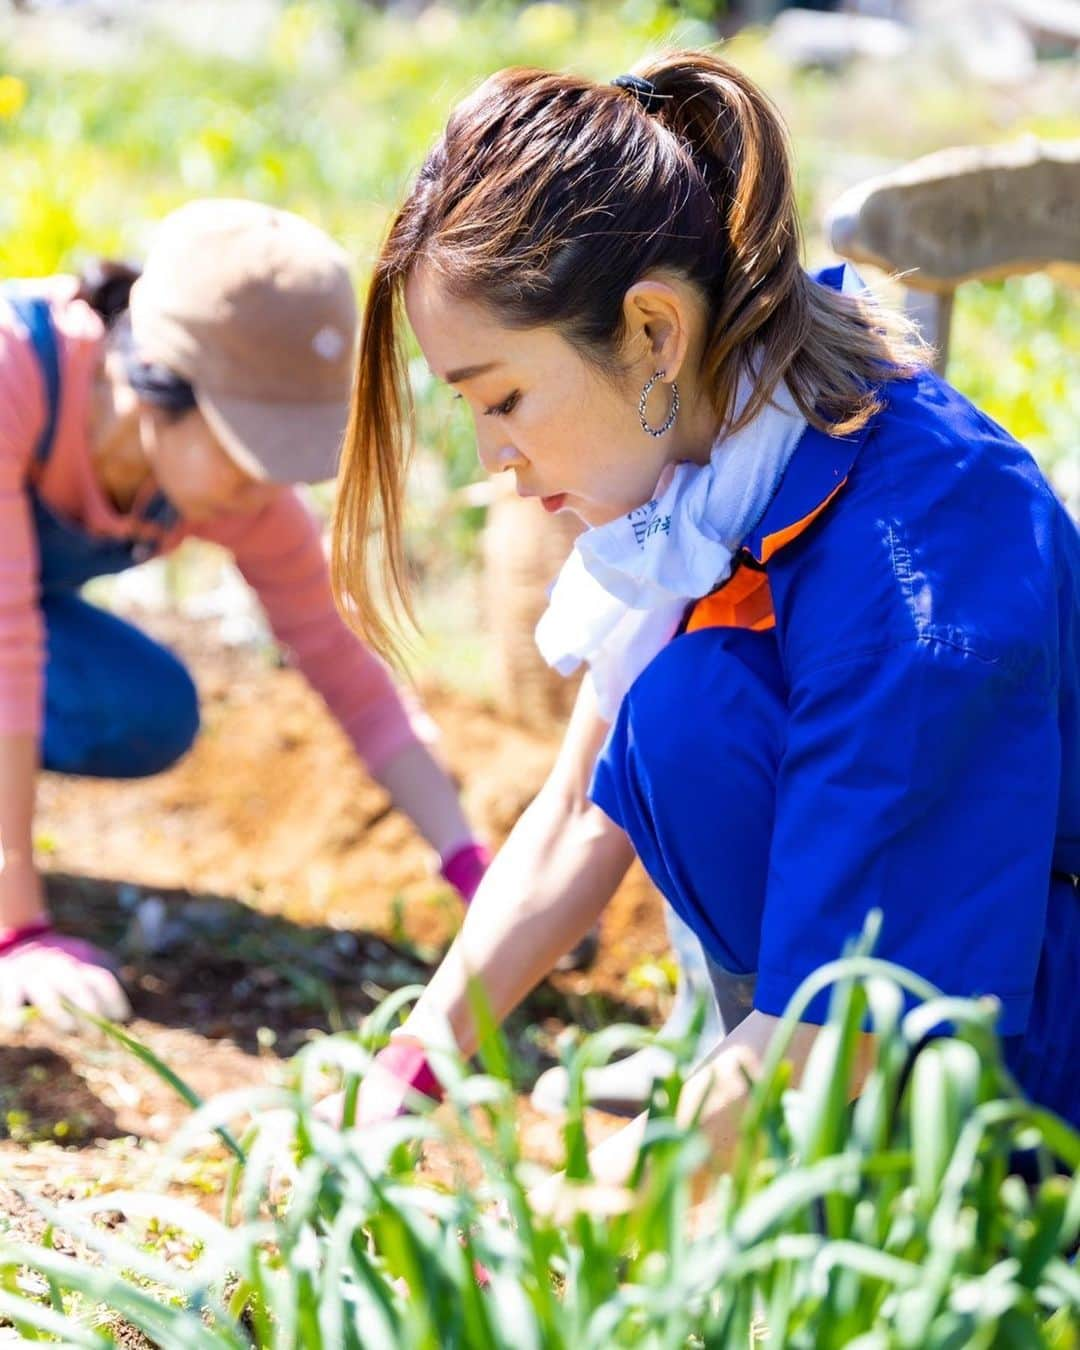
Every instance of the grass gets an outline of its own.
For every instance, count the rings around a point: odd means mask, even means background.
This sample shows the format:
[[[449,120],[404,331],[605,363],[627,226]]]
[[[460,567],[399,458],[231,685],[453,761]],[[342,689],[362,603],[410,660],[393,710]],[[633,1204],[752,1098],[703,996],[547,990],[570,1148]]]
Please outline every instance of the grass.
[[[1001,1060],[993,1002],[946,999],[913,975],[869,956],[870,932],[847,956],[811,977],[793,999],[744,1117],[735,1165],[709,1183],[707,1225],[694,1224],[692,1176],[708,1157],[702,1134],[674,1124],[690,1042],[675,1047],[682,1067],[655,1087],[646,1137],[628,1193],[597,1192],[589,1170],[581,1087],[584,1070],[642,1035],[640,1029],[610,1028],[574,1049],[562,1153],[582,1208],[561,1226],[534,1210],[528,1197],[540,1174],[523,1158],[506,1046],[488,1018],[478,1073],[448,1055],[436,1059],[450,1105],[362,1131],[330,1129],[311,1110],[328,1074],[345,1083],[351,1103],[370,1056],[415,990],[399,990],[358,1033],[327,1037],[296,1056],[285,1088],[233,1093],[199,1106],[168,1149],[177,1167],[211,1130],[232,1130],[239,1147],[220,1220],[159,1191],[108,1194],[44,1211],[51,1236],[41,1247],[0,1237],[0,1312],[23,1336],[105,1347],[119,1321],[168,1347],[467,1347],[472,1350],[766,1345],[867,1350],[1077,1346],[1080,1277],[1066,1255],[1080,1236],[1080,1135],[1019,1096]],[[791,1087],[784,1052],[792,1027],[816,989],[833,986],[830,1016],[798,1091]],[[876,1032],[876,1060],[855,1104],[848,1106],[856,1037],[865,1024]],[[436,1186],[416,1165],[433,1150],[455,1161],[451,1181]],[[100,1256],[98,1264],[65,1256],[49,1245],[60,1231]],[[271,1173],[290,1154],[296,1167],[287,1203],[275,1197]],[[1029,1149],[1038,1180],[1029,1187],[1008,1172],[1010,1155]],[[118,1230],[103,1228],[95,1218],[119,1211],[127,1222]],[[1055,1173],[1055,1155],[1073,1175]]]

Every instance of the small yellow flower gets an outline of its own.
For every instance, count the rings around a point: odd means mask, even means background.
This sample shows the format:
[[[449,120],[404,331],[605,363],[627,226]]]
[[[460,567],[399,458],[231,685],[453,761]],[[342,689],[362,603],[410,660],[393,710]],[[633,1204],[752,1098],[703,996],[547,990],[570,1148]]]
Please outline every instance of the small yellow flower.
[[[14,119],[22,110],[27,100],[28,91],[24,81],[13,75],[0,75],[0,121]]]

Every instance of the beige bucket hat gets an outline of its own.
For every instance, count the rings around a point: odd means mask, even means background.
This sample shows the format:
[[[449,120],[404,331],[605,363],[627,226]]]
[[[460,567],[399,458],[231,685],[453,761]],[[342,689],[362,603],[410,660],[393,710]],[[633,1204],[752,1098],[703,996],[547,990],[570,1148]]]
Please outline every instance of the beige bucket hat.
[[[356,304],[346,253],[320,229],[291,213],[245,199],[204,199],[187,204],[164,219],[131,296],[130,315],[135,352],[141,360],[164,365],[192,385],[198,407],[230,456],[257,480],[315,483],[334,476],[347,417],[357,325]]]

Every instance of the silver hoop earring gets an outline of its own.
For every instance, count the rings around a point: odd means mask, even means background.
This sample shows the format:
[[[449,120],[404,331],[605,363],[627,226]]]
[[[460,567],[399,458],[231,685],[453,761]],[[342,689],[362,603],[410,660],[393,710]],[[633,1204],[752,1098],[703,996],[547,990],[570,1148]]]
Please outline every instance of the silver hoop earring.
[[[653,437],[660,437],[667,433],[675,423],[680,405],[678,386],[673,380],[671,386],[671,402],[667,418],[661,426],[655,428],[647,421],[646,410],[649,394],[656,383],[665,378],[666,372],[658,369],[645,384],[639,402],[639,419],[643,430]]]

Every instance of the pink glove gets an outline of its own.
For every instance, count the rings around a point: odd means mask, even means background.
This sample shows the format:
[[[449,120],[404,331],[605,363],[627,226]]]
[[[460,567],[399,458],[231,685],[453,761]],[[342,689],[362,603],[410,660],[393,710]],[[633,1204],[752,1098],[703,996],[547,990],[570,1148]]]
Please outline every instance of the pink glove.
[[[443,1090],[431,1068],[422,1043],[410,1037],[399,1036],[375,1056],[360,1086],[355,1122],[357,1126],[373,1125],[408,1113],[413,1095],[419,1093],[437,1102],[443,1100]],[[323,1100],[316,1108],[316,1116],[327,1122],[340,1127],[345,1094],[339,1093]]]
[[[64,998],[79,1009],[113,1020],[127,1020],[131,1011],[127,998],[111,967],[113,963],[106,953],[84,941],[56,933],[47,919],[17,929],[0,931],[0,1020],[10,1023],[16,1019],[21,1007],[28,1004],[37,1008],[46,1019],[58,1029],[68,1031],[76,1028],[76,1020],[63,1005]]]
[[[485,846],[474,841],[456,850],[448,857],[442,860],[440,872],[444,879],[457,890],[466,905],[470,903],[491,860],[491,856]]]

